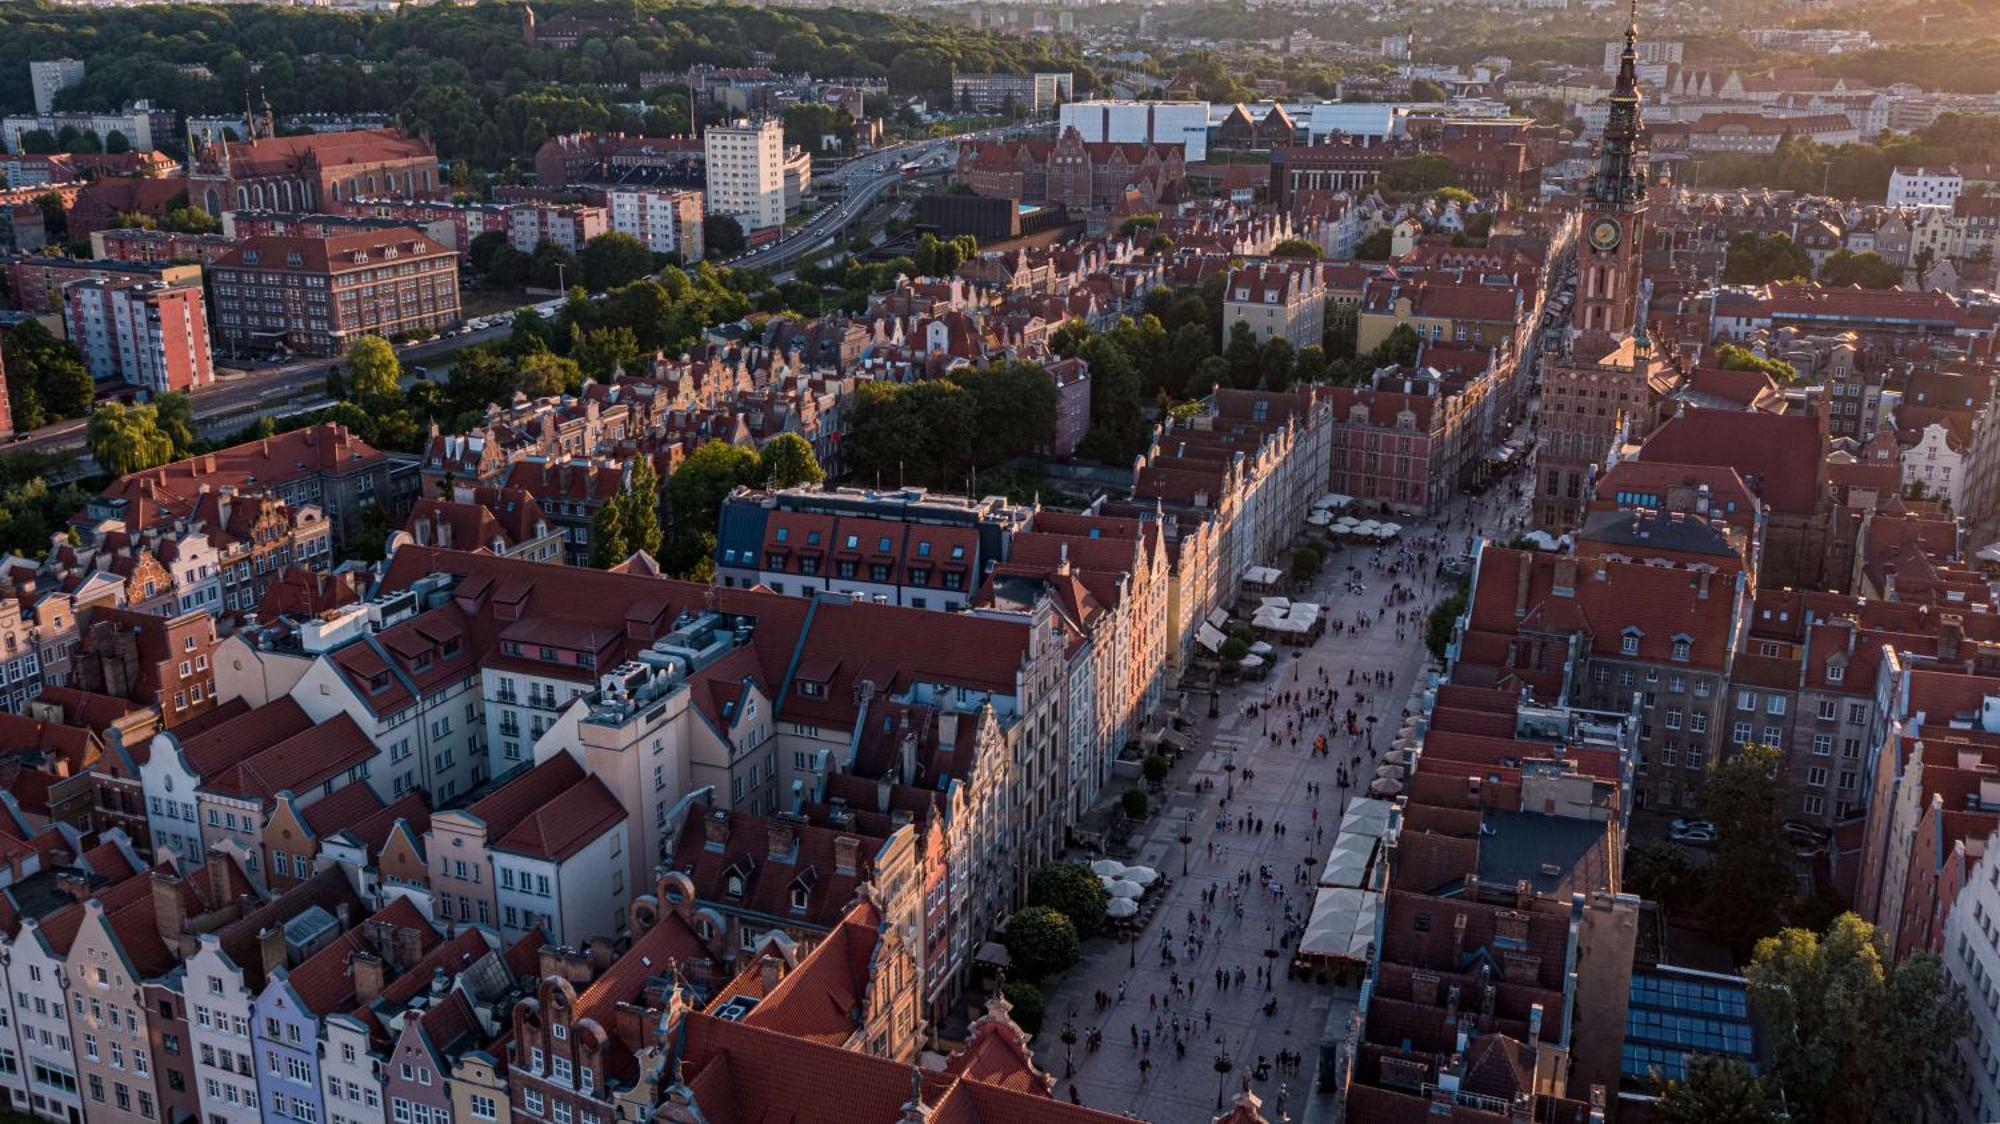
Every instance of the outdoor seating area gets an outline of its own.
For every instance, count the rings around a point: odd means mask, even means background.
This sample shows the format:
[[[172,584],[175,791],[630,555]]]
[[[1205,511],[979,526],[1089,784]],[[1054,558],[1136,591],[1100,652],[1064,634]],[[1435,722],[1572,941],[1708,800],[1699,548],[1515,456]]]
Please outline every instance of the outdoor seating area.
[[[1386,544],[1394,541],[1402,534],[1403,526],[1399,523],[1357,518],[1353,516],[1343,516],[1328,525],[1327,534],[1332,538],[1362,543]]]
[[[1128,866],[1108,857],[1094,860],[1089,866],[1109,895],[1105,913],[1115,929],[1143,929],[1163,896],[1168,880],[1155,869],[1141,865]]]
[[[1278,596],[1267,596],[1262,598],[1251,622],[1252,629],[1261,639],[1294,646],[1309,645],[1319,638],[1325,628],[1325,614],[1317,602],[1294,601]]]
[[[1342,982],[1364,971],[1373,953],[1385,874],[1384,840],[1394,814],[1394,806],[1386,800],[1361,798],[1351,801],[1342,818],[1331,849],[1319,872],[1317,892],[1307,926],[1296,949],[1293,964],[1295,974],[1312,974],[1322,982]]]

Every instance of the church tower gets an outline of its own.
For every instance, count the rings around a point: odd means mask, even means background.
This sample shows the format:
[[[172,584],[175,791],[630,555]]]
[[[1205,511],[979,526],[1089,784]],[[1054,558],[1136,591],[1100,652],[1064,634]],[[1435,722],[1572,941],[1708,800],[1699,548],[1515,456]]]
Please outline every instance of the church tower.
[[[1645,230],[1645,173],[1640,166],[1641,98],[1636,79],[1637,4],[1634,0],[1624,45],[1596,167],[1585,194],[1578,264],[1578,290],[1570,324],[1577,333],[1604,333],[1621,336],[1634,331],[1640,312],[1637,297]]]
[[[1635,0],[1597,164],[1582,201],[1576,264],[1577,288],[1562,346],[1543,356],[1533,517],[1537,527],[1559,534],[1579,526],[1593,497],[1596,478],[1617,446],[1643,437],[1657,423],[1668,366],[1657,353],[1643,320],[1648,298],[1642,280],[1646,186],[1640,147],[1642,121],[1636,71],[1637,13]]]

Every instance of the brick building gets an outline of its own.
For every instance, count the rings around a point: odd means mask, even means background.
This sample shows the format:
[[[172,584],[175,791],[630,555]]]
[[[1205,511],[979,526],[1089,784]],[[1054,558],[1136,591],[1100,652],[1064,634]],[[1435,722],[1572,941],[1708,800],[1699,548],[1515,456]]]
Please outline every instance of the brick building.
[[[213,266],[217,334],[233,350],[254,352],[280,348],[311,355],[338,355],[357,336],[426,333],[454,324],[460,315],[456,254],[426,236],[405,227],[322,236],[253,237]]]

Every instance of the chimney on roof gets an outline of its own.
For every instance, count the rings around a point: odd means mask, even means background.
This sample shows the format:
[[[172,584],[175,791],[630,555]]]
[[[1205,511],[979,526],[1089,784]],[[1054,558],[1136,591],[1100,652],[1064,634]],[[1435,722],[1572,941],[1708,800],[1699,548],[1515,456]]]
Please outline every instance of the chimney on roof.
[[[795,826],[785,818],[779,817],[769,820],[767,832],[767,858],[774,863],[790,863],[792,859],[797,840]]]
[[[385,982],[386,974],[384,961],[373,952],[355,952],[350,959],[350,971],[357,1003],[361,1005],[368,1004],[381,993]]]
[[[1707,600],[1710,596],[1712,575],[1709,570],[1704,569],[1699,572],[1698,578],[1697,595],[1700,600]]]
[[[184,927],[186,907],[180,888],[171,876],[158,872],[151,874],[151,886],[157,931],[163,943],[170,949],[177,948],[180,935]]]
[[[1556,558],[1554,565],[1552,583],[1552,593],[1557,596],[1568,597],[1574,596],[1578,567],[1577,559],[1572,555],[1563,555]]]
[[[1958,660],[1961,644],[1964,638],[1962,617],[1956,614],[1945,614],[1940,617],[1938,640],[1938,650],[1941,660]]]
[[[726,844],[730,834],[730,818],[727,810],[715,809],[704,820],[705,839],[707,843],[719,846]]]
[[[263,929],[258,934],[258,947],[264,974],[268,977],[277,970],[286,966],[286,943],[283,928],[277,924]]]
[[[209,894],[211,903],[218,906],[226,903],[233,897],[230,893],[231,881],[229,877],[230,858],[217,850],[208,854],[205,861],[205,872],[208,882]]]
[[[834,839],[834,862],[836,874],[851,875],[858,873],[858,857],[861,840],[855,836],[842,834]]]

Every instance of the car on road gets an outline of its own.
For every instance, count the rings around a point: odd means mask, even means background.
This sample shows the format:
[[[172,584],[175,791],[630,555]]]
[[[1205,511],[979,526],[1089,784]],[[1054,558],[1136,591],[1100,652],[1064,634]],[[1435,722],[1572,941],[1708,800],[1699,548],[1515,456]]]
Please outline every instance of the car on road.
[[[1705,846],[1713,844],[1717,836],[1717,831],[1713,821],[1677,818],[1669,826],[1669,838],[1675,842],[1696,846]]]

